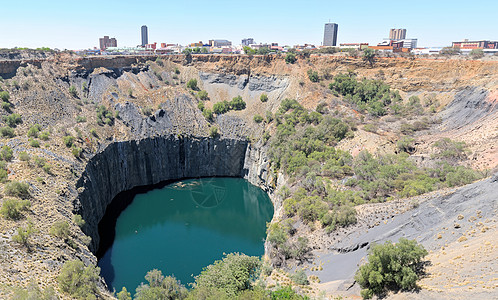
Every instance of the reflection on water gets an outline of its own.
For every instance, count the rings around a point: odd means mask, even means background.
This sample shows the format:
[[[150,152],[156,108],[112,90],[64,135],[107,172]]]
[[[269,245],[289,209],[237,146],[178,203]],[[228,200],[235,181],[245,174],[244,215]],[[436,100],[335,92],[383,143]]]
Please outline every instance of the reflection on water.
[[[262,190],[239,178],[205,178],[177,182],[160,189],[137,195],[132,203],[121,214],[116,223],[116,236],[113,244],[99,261],[103,276],[111,289],[120,290],[123,285],[131,292],[142,282],[147,271],[154,268],[161,269],[164,274],[173,274],[185,284],[193,281],[192,275],[197,275],[205,266],[222,257],[223,253],[240,252],[250,255],[262,255],[264,251],[264,241],[267,222],[271,220],[273,213],[273,207],[267,195]]]

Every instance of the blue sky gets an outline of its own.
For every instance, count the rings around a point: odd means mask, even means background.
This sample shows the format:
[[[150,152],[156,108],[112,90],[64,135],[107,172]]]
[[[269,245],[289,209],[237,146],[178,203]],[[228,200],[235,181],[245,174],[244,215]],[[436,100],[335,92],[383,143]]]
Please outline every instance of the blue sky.
[[[351,42],[368,42],[374,45],[388,36],[389,28],[407,28],[407,38],[418,38],[418,46],[447,46],[452,42],[466,38],[474,40],[498,40],[498,0],[460,1],[425,1],[373,1],[338,1],[305,0],[297,1],[266,0],[238,1],[220,0],[205,1],[101,0],[76,1],[72,0],[20,0],[12,1],[2,0],[0,23],[0,48],[45,46],[63,49],[80,49],[98,46],[98,38],[107,35],[118,38],[118,46],[134,46],[140,43],[140,26],[146,24],[149,29],[149,41],[185,44],[196,41],[214,39],[228,39],[239,45],[242,38],[253,37],[256,42],[276,42],[288,45],[311,43],[319,46],[322,41],[324,23],[330,21],[339,24],[338,43]]]

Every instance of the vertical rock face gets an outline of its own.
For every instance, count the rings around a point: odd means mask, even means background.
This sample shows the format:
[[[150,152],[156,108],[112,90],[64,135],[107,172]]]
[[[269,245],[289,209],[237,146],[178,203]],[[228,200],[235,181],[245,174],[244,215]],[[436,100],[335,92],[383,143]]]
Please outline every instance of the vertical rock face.
[[[89,249],[95,252],[99,245],[98,224],[104,215],[107,207],[118,193],[125,191],[137,186],[151,185],[167,180],[213,176],[233,176],[242,177],[246,174],[253,174],[255,168],[251,166],[251,171],[244,171],[244,164],[248,142],[244,140],[220,139],[168,136],[113,143],[97,154],[89,161],[83,174],[77,184],[79,195],[76,200],[75,207],[87,222],[83,230],[93,239]]]

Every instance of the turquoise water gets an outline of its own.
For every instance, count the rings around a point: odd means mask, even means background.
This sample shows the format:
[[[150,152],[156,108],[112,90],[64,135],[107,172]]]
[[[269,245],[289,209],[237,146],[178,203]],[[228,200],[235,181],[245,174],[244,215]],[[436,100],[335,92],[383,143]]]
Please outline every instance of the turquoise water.
[[[254,256],[263,255],[266,224],[273,217],[273,206],[267,194],[259,188],[240,178],[205,178],[178,182],[141,194],[136,195],[133,201],[119,216],[116,223],[116,233],[114,243],[105,253],[98,263],[101,273],[111,290],[114,288],[119,291],[124,286],[133,293],[138,285],[145,281],[144,277],[148,271],[155,268],[161,270],[164,275],[173,275],[185,285],[194,281],[193,276],[198,275],[204,267],[223,257],[223,253],[239,252]]]

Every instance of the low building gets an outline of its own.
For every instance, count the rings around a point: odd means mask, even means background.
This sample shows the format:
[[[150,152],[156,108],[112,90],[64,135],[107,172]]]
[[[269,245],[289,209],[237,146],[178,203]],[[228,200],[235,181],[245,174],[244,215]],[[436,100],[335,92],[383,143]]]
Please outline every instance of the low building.
[[[469,41],[468,39],[464,39],[466,40],[458,42],[453,42],[452,45],[453,48],[466,49],[498,49],[498,42],[496,41],[480,40],[482,41]]]
[[[256,44],[255,43],[253,38],[245,38],[247,39],[242,39],[242,43],[240,43],[244,46],[248,46],[252,44]]]
[[[341,49],[353,49],[362,50],[368,48],[369,44],[370,43],[341,43],[340,46]]]
[[[211,40],[210,39],[209,44],[211,47],[217,47],[215,48],[222,47],[230,47],[232,46],[232,42],[227,40]]]

